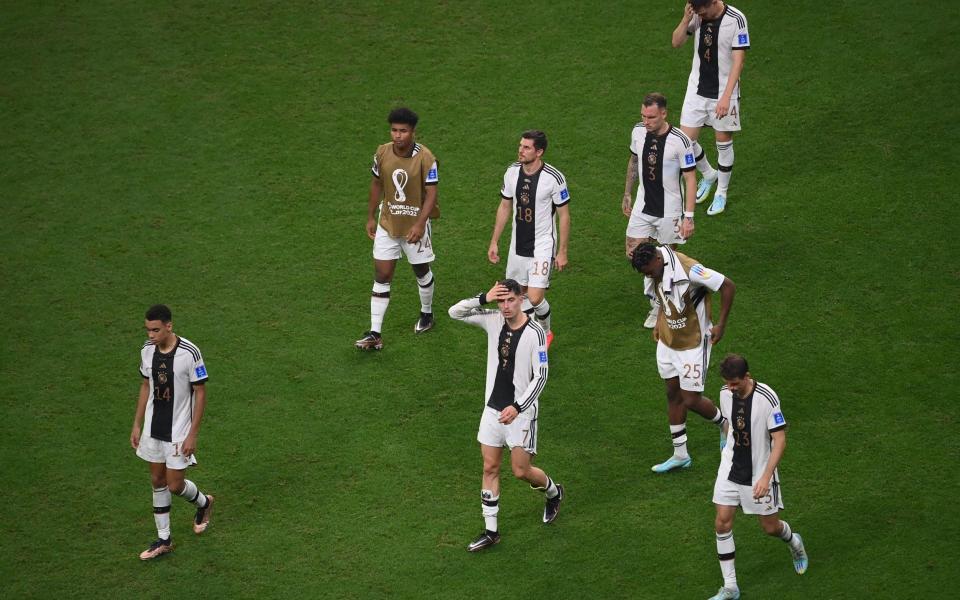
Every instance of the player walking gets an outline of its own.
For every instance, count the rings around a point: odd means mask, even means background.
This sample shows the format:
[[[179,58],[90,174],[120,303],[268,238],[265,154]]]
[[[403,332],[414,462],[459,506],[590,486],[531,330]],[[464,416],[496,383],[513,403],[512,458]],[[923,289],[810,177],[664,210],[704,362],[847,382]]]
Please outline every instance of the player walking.
[[[170,523],[171,491],[197,506],[193,527],[195,534],[202,534],[208,527],[215,497],[201,493],[196,484],[183,476],[186,468],[197,463],[194,454],[206,402],[206,383],[208,376],[200,350],[188,340],[173,333],[171,311],[166,305],[154,305],[144,314],[148,339],[141,349],[140,373],[142,378],[130,441],[138,456],[149,463],[153,490],[153,511],[159,538],[140,554],[140,560],[150,560],[173,550]]]
[[[789,524],[779,519],[779,511],[783,509],[779,476],[777,468],[785,450],[787,426],[778,395],[768,386],[753,379],[749,371],[747,362],[742,356],[731,354],[721,362],[720,373],[725,382],[720,393],[720,409],[727,420],[727,442],[722,452],[712,500],[716,506],[716,544],[724,585],[711,600],[737,600],[740,596],[735,567],[735,545],[732,531],[737,505],[747,514],[756,514],[765,533],[782,540],[789,545],[796,573],[803,574],[808,568],[808,558],[802,538],[792,530]]]
[[[498,246],[500,237],[510,216],[514,216],[506,276],[519,282],[526,297],[523,307],[525,313],[534,315],[547,334],[547,346],[552,342],[551,307],[545,297],[546,290],[550,285],[551,268],[555,265],[559,272],[567,266],[570,219],[568,205],[570,198],[565,178],[559,170],[541,159],[548,145],[545,132],[530,129],[522,134],[518,150],[518,161],[512,164],[505,173],[501,190],[501,201],[497,211],[492,237],[488,250],[488,258],[492,264],[500,261]],[[558,228],[554,223],[554,214],[557,214]],[[559,243],[556,237],[559,229]]]
[[[486,403],[481,419],[477,439],[480,444],[483,466],[481,500],[486,529],[468,547],[469,552],[478,551],[499,543],[501,537],[498,526],[500,487],[499,475],[504,446],[509,448],[512,473],[546,495],[543,523],[552,523],[557,517],[564,494],[563,488],[532,463],[533,456],[537,454],[539,398],[547,380],[548,364],[545,333],[541,326],[523,312],[521,288],[516,280],[506,279],[496,284],[486,293],[460,301],[449,309],[449,316],[484,329],[488,337],[488,350],[485,397]],[[500,310],[486,310],[481,307],[488,302],[497,302]]]

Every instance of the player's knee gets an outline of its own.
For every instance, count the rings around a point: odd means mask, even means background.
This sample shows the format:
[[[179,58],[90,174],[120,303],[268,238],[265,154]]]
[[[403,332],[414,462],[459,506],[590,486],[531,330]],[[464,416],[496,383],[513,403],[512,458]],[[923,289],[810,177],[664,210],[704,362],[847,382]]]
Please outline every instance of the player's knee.
[[[528,287],[527,291],[527,295],[528,299],[533,306],[539,305],[543,301],[545,294],[545,290],[541,288]]]
[[[520,464],[511,465],[513,474],[517,479],[525,480],[529,476],[530,470],[530,465]]]
[[[154,489],[159,489],[167,486],[167,480],[165,474],[151,474],[151,482]]]
[[[717,515],[715,522],[715,529],[716,533],[720,534],[724,534],[728,533],[732,530],[733,524],[733,519],[725,516]]]
[[[499,463],[494,462],[488,463],[485,462],[483,466],[483,475],[487,477],[495,477],[499,476],[499,471],[500,467]]]
[[[763,530],[766,535],[771,536],[779,536],[781,532],[782,528],[781,523],[779,519],[764,519],[760,522]]]

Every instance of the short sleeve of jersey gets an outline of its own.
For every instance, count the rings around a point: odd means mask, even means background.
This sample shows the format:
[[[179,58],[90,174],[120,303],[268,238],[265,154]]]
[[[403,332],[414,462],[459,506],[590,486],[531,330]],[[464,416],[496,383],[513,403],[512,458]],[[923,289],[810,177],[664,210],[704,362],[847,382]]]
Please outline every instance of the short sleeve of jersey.
[[[698,263],[690,269],[689,276],[691,282],[697,284],[704,286],[713,291],[717,291],[722,285],[725,278],[721,273],[709,269]]]
[[[507,169],[505,172],[501,189],[501,199],[513,199],[513,192],[508,190],[511,186],[511,182],[510,169]]]
[[[767,421],[767,429],[772,432],[781,430],[786,427],[786,423],[778,397],[774,391],[769,388],[765,388],[764,393],[765,396],[771,394],[776,401],[776,406],[768,404],[769,409],[766,421]]]
[[[150,378],[149,377],[148,372],[148,366],[146,363],[146,354],[145,350],[141,350],[141,357],[140,366],[139,370],[142,377],[146,379]]]
[[[679,150],[677,158],[682,172],[686,172],[696,168],[696,160],[693,151],[693,145],[689,140],[689,138],[680,132],[682,136],[680,140],[682,143],[678,146]]]
[[[732,42],[732,49],[748,50],[750,46],[750,41],[746,17],[741,14],[741,16],[737,23],[738,27]]]
[[[687,34],[691,35],[700,27],[701,21],[700,16],[695,14],[691,19],[688,25],[687,30]]]
[[[435,158],[426,173],[424,184],[429,185],[435,185],[439,182],[438,175],[438,164]]]
[[[642,123],[638,123],[634,127],[631,134],[630,149],[631,153],[638,156],[642,150],[646,129],[643,127]]]
[[[567,185],[564,177],[560,174],[552,193],[552,201],[554,206],[558,207],[566,205],[570,201],[570,197]]]
[[[202,356],[198,351],[190,372],[190,383],[200,383],[205,382],[208,378],[208,376]]]
[[[371,170],[373,177],[380,178],[379,158],[376,152],[373,157],[372,165]]]

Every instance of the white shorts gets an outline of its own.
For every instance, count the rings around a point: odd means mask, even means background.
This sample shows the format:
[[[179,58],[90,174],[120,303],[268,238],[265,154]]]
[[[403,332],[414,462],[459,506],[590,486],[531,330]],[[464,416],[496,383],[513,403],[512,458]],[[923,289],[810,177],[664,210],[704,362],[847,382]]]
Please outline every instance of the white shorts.
[[[517,281],[519,285],[543,289],[549,288],[553,257],[525,257],[516,255],[511,248],[508,259],[506,273],[506,277]]]
[[[168,468],[176,470],[183,470],[190,466],[197,464],[197,462],[194,455],[185,456],[180,453],[180,446],[182,442],[176,442],[174,443],[158,440],[150,436],[145,435],[141,437],[139,445],[136,451],[137,456],[150,463],[165,463]]]
[[[718,476],[715,483],[713,499],[714,504],[729,506],[740,506],[744,514],[767,515],[772,515],[783,509],[783,505],[779,483],[772,481],[767,495],[758,499],[753,499],[753,487],[734,483],[725,476]]]
[[[731,99],[728,113],[724,118],[717,120],[715,113],[717,100],[702,97],[695,93],[688,92],[684,100],[680,120],[681,126],[699,128],[705,125],[712,127],[715,131],[734,132],[741,130],[741,120],[739,99]]]
[[[680,236],[679,229],[682,215],[668,216],[661,218],[655,217],[642,212],[644,202],[635,202],[626,231],[626,236],[630,238],[651,238],[664,245],[673,244],[684,244],[686,240]]]
[[[516,447],[520,447],[532,455],[536,455],[537,439],[537,421],[538,405],[535,404],[517,416],[511,424],[507,425],[499,423],[500,412],[488,406],[484,408],[477,437],[477,441],[482,444],[493,447],[507,447],[511,450]]]
[[[418,242],[408,243],[404,237],[391,237],[384,228],[378,225],[373,248],[373,258],[377,260],[398,260],[401,256],[401,250],[410,264],[419,264],[432,262],[436,259],[433,252],[431,234],[431,224],[428,219],[424,234]]]
[[[662,342],[658,342],[656,355],[659,374],[664,380],[678,376],[681,389],[691,391],[700,392],[704,390],[706,377],[712,345],[708,334],[703,339],[700,346],[687,350],[674,350]]]

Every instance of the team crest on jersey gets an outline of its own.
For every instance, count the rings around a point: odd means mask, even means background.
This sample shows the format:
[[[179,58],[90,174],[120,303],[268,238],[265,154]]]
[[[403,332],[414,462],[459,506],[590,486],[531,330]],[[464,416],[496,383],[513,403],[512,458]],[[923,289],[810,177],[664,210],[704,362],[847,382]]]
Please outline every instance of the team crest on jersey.
[[[163,385],[167,383],[168,379],[167,375],[165,371],[160,371],[157,378],[159,383],[159,384]]]
[[[745,420],[742,416],[738,416],[736,420],[736,429],[739,430],[744,430],[745,428]]]
[[[545,351],[539,351],[538,356],[539,354],[539,360],[540,364],[544,364],[547,363],[547,352]]]
[[[522,192],[520,196],[520,200],[523,205],[525,205],[529,204],[530,198],[529,199],[529,194],[526,192]]]
[[[649,165],[655,165],[657,161],[657,157],[656,153],[652,152],[647,156],[647,161]]]
[[[747,44],[748,42],[748,35],[744,33],[745,34],[739,34],[738,37],[738,43],[741,44]]]
[[[201,364],[195,368],[195,373],[198,378],[203,378],[207,376],[207,373],[205,369],[205,366]]]
[[[691,268],[691,272],[696,275],[702,278],[707,279],[712,276],[712,273],[701,265],[697,264]]]
[[[709,33],[704,35],[704,45],[708,46],[712,46],[713,42],[713,36]]]
[[[778,412],[774,413],[773,417],[776,424],[780,425],[784,423],[785,421],[784,417],[783,417],[782,413]]]
[[[561,200],[567,200],[569,197],[569,193],[567,189],[568,188],[563,188],[560,193],[560,196]]]

